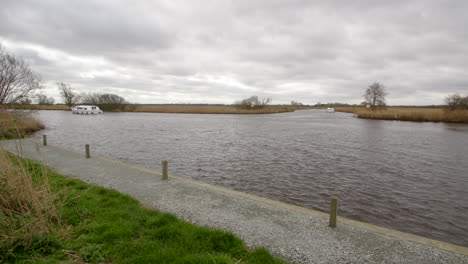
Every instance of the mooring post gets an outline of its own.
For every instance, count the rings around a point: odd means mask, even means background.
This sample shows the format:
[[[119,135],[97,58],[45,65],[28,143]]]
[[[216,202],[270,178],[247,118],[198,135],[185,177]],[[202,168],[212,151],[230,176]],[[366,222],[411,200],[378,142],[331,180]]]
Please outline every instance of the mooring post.
[[[329,227],[335,228],[337,225],[337,198],[336,196],[332,196],[331,199],[331,207],[330,216]]]
[[[90,158],[90,148],[89,144],[86,144],[85,146],[86,158]]]
[[[46,135],[43,135],[43,146],[47,146],[47,139]]]
[[[167,180],[168,178],[168,163],[165,159],[163,162],[162,160],[162,180]]]

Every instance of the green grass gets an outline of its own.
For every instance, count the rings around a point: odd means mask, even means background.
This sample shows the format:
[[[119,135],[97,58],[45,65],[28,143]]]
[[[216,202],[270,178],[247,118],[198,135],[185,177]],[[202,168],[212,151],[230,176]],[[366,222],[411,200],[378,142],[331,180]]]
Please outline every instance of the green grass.
[[[46,234],[39,234],[34,236],[31,243],[26,245],[20,241],[14,241],[6,246],[0,247],[0,262],[17,263],[208,263],[285,263],[271,256],[269,252],[263,248],[252,250],[245,247],[243,242],[231,233],[197,226],[178,219],[173,215],[145,208],[136,200],[119,192],[98,187],[51,172],[48,172],[52,190],[59,198],[56,203],[61,215],[61,220],[56,231]],[[43,171],[42,166],[33,162],[25,161],[34,178],[38,177]]]

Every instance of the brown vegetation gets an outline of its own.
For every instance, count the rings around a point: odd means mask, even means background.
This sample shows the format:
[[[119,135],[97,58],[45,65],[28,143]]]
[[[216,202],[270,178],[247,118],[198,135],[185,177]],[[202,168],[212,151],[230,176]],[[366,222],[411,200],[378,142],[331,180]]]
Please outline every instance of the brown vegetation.
[[[248,109],[243,108],[234,106],[202,105],[158,105],[135,105],[134,112],[146,112],[169,113],[184,113],[207,114],[266,114],[286,112],[290,112],[295,111],[298,107],[286,106],[266,106],[262,108]]]
[[[432,122],[445,122],[468,123],[468,110],[461,110],[449,111],[443,108],[429,108],[407,107],[389,107],[385,109],[376,111],[372,111],[363,107],[339,107],[334,110],[341,112],[355,113],[358,118],[370,119],[391,120],[409,121]]]
[[[8,112],[4,110],[0,110],[0,139],[9,138],[13,138],[22,137],[26,134],[34,132],[43,129],[44,125],[38,120],[30,116],[30,113],[24,112]]]
[[[72,109],[69,106],[60,104],[58,105],[47,105],[21,104],[14,104],[16,105],[11,105],[7,106],[11,109],[26,110],[60,110],[69,111]]]
[[[38,235],[50,232],[56,227],[59,222],[59,216],[55,205],[56,197],[50,188],[46,169],[30,167],[27,162],[23,162],[17,158],[9,155],[0,147],[0,235],[0,248],[17,246],[26,247],[31,244]]]
[[[267,114],[287,112],[292,112],[299,109],[305,109],[305,106],[283,106],[279,105],[275,106],[268,106],[258,109],[246,109],[232,105],[188,105],[190,104],[182,105],[140,105],[137,104],[133,105],[125,105],[123,112],[141,112],[164,113],[182,113],[205,114]],[[17,109],[46,110],[70,110],[69,106],[63,105],[13,105],[10,107]]]

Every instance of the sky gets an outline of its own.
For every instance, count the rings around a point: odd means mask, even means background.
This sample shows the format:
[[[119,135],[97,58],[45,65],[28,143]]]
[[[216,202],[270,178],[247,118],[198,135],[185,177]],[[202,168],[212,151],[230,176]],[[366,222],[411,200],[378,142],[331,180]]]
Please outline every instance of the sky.
[[[73,1],[51,0],[2,0],[0,11],[0,42],[4,49],[28,62],[32,70],[40,75],[43,82],[43,93],[61,102],[56,83],[64,81],[80,92],[114,93],[122,96],[132,103],[205,103],[228,104],[255,95],[261,98],[271,98],[273,104],[285,104],[294,100],[306,104],[334,102],[361,103],[365,88],[376,81],[386,86],[388,105],[419,105],[442,104],[447,95],[455,93],[468,94],[468,0],[433,1],[429,0],[358,1],[268,0],[263,1],[249,0],[178,0],[156,1],[87,0]]]

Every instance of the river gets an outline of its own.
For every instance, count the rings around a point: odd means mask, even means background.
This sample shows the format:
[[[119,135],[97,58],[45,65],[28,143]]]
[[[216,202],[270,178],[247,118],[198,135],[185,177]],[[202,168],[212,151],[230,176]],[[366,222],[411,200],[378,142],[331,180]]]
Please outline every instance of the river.
[[[161,170],[161,160],[169,160],[169,173],[321,211],[328,211],[331,194],[339,197],[339,215],[353,219],[460,245],[468,246],[468,125],[367,120],[359,119],[348,113],[326,113],[320,110],[303,110],[290,113],[266,115],[224,115],[129,113],[106,113],[94,116],[73,115],[70,111],[38,111],[34,113],[48,127],[32,136],[38,138],[47,133],[49,143],[84,151],[84,144],[90,144],[92,153],[154,169]]]

